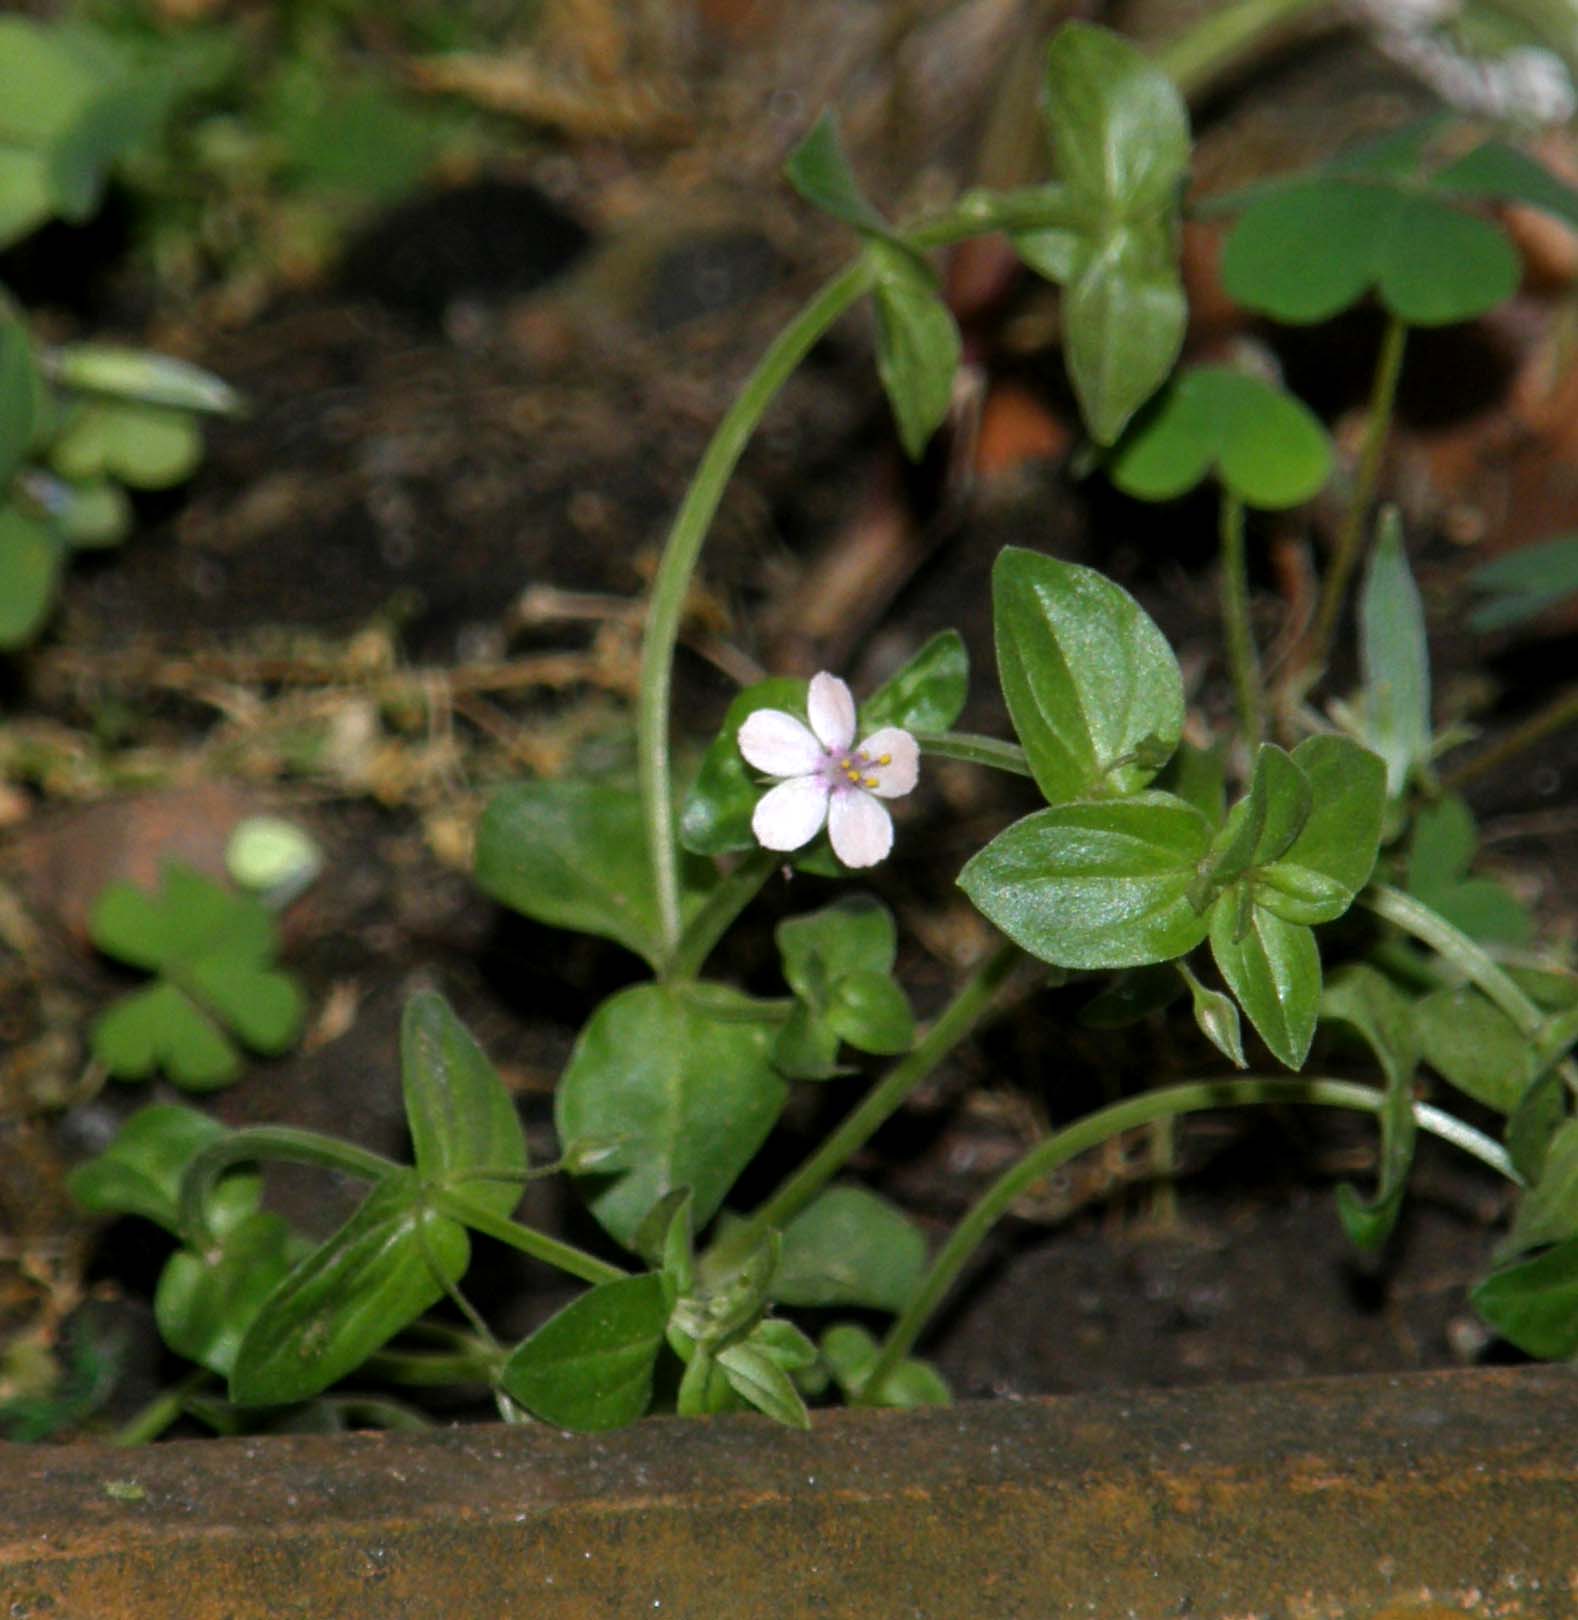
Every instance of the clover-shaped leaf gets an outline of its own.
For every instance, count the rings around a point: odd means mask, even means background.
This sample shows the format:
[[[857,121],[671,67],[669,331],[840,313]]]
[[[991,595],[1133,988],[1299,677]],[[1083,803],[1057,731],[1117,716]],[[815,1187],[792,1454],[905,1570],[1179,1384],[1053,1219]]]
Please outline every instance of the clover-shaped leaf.
[[[1290,507],[1311,499],[1325,484],[1331,465],[1331,444],[1321,424],[1299,400],[1261,380],[1227,368],[1201,366],[1180,375],[1132,425],[1106,464],[1110,478],[1124,492],[1146,499],[1163,500],[1182,495],[1213,470],[1226,488],[1248,505],[1269,509]]]
[[[145,1107],[128,1118],[105,1151],[70,1172],[68,1188],[81,1205],[98,1213],[142,1215],[179,1237],[182,1179],[198,1156],[227,1134],[226,1129],[209,1115],[181,1105],[158,1104]],[[256,1210],[261,1194],[261,1178],[253,1172],[232,1171],[215,1185],[203,1211],[209,1232],[221,1235]]]
[[[135,488],[162,489],[187,478],[201,459],[202,442],[199,430],[186,410],[131,401],[106,399],[84,404],[70,415],[49,450],[51,466],[66,479],[88,481],[109,475]]]
[[[1533,932],[1532,916],[1514,894],[1493,878],[1469,875],[1478,846],[1478,833],[1472,812],[1461,796],[1449,794],[1423,807],[1413,820],[1405,869],[1404,888],[1475,940],[1513,945],[1525,944]]]
[[[1439,325],[1472,319],[1510,296],[1518,282],[1520,261],[1505,235],[1493,225],[1417,185],[1402,185],[1375,178],[1317,177],[1260,194],[1245,207],[1223,251],[1221,272],[1228,294],[1247,307],[1293,324],[1316,323],[1338,313],[1374,287],[1387,310],[1413,326]]]
[[[237,1077],[242,1063],[227,1030],[252,1050],[270,1056],[286,1049],[299,1035],[306,1007],[297,981],[270,965],[276,948],[274,920],[260,902],[230,893],[179,862],[168,862],[163,869],[161,891],[152,895],[127,882],[112,883],[101,894],[90,915],[90,934],[100,949],[128,963],[159,973],[162,982],[122,999],[97,1020],[91,1039],[95,1056],[118,1078],[140,1079],[160,1067],[178,1084],[197,1090],[222,1085]]]

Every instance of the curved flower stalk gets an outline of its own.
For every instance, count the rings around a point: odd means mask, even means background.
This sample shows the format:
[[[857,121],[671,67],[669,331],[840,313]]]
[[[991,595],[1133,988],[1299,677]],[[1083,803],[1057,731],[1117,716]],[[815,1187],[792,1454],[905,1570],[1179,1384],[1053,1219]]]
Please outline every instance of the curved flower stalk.
[[[855,869],[876,864],[890,852],[893,836],[891,816],[880,800],[901,797],[914,789],[918,775],[919,748],[913,735],[898,727],[884,727],[854,746],[857,713],[849,688],[843,681],[824,671],[810,681],[808,697],[809,726],[784,710],[762,709],[749,714],[737,733],[740,752],[751,766],[781,780],[759,800],[751,824],[758,841],[770,851],[794,851],[809,842],[826,822],[833,851],[843,864]]]

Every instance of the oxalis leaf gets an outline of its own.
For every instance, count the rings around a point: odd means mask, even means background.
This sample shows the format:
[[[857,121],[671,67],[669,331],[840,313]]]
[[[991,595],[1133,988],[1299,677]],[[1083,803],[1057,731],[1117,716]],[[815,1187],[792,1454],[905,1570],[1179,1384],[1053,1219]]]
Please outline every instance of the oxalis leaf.
[[[614,1236],[629,1247],[654,1204],[674,1187],[692,1189],[696,1226],[703,1226],[716,1212],[731,1185],[773,1128],[787,1095],[787,1086],[768,1060],[776,1022],[760,1005],[726,987],[644,984],[619,992],[601,1004],[581,1031],[556,1096],[556,1122],[561,1142],[594,1137],[620,1142],[609,1169],[580,1178],[594,1216]]]
[[[1050,803],[1136,792],[1150,781],[1176,748],[1184,716],[1182,681],[1177,662],[1161,631],[1127,592],[1095,571],[1010,546],[1000,553],[993,570],[994,623],[1000,680],[1012,721],[1040,790]]]
[[[1255,199],[1245,208],[1224,248],[1221,269],[1224,286],[1235,301],[1293,324],[1313,323],[1335,315],[1373,287],[1391,314],[1412,325],[1440,325],[1472,319],[1509,297],[1516,290],[1520,263],[1510,243],[1495,226],[1425,191],[1375,177],[1356,179],[1327,177],[1298,181]]]
[[[1317,418],[1298,399],[1259,379],[1226,368],[1202,367],[1183,372],[1132,424],[1107,462],[1107,472],[1119,489],[1143,499],[1164,500],[1181,496],[1213,470],[1224,486],[1248,505],[1270,509],[1288,508],[1311,499],[1325,484],[1331,467],[1331,442]]]
[[[99,948],[124,961],[160,973],[161,983],[120,1000],[96,1021],[92,1037],[95,1054],[118,1078],[141,1078],[160,1067],[178,1084],[199,1089],[224,1084],[240,1073],[241,1061],[225,1030],[232,1030],[248,1048],[270,1055],[284,1050],[298,1037],[305,1013],[305,1000],[295,980],[269,965],[277,942],[272,915],[254,898],[233,894],[177,862],[164,866],[160,891],[153,896],[127,882],[112,883],[101,893],[89,917],[90,934]]]

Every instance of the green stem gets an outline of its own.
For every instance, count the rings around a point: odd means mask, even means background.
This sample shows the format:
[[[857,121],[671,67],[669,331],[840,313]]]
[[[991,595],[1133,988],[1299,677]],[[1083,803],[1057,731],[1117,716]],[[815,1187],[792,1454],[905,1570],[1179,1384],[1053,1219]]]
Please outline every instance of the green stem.
[[[1221,605],[1227,656],[1244,740],[1252,758],[1258,750],[1264,734],[1264,712],[1260,664],[1251,627],[1245,533],[1244,502],[1224,486],[1221,491],[1219,521],[1221,545]]]
[[[1020,745],[981,735],[953,732],[918,733],[916,739],[924,753],[971,764],[981,765],[1028,777],[1033,775],[1024,751]]]
[[[363,1363],[361,1371],[369,1377],[413,1387],[445,1387],[470,1383],[488,1385],[493,1382],[497,1368],[505,1358],[499,1354],[488,1354],[480,1350],[469,1352],[446,1352],[386,1349],[374,1353]]]
[[[240,1163],[271,1159],[331,1170],[374,1181],[401,1170],[400,1164],[355,1145],[300,1128],[260,1126],[235,1130],[196,1156],[182,1177],[179,1215],[181,1231],[188,1244],[201,1253],[212,1247],[212,1235],[207,1227],[206,1209],[213,1187],[224,1173]]]
[[[1407,337],[1407,327],[1396,315],[1389,315],[1373,382],[1365,435],[1357,478],[1329,570],[1323,582],[1315,620],[1299,667],[1320,670],[1327,663],[1348,587],[1362,551],[1367,521],[1378,483],[1382,457],[1390,428]]]
[[[1536,1048],[1537,1063],[1544,1064],[1569,1044],[1568,1018],[1549,1018],[1480,946],[1427,905],[1408,894],[1384,884],[1372,883],[1360,894],[1359,903],[1432,949],[1499,1008]],[[1578,1096],[1578,1065],[1568,1058],[1555,1066],[1569,1090]]]
[[[668,964],[669,977],[682,980],[695,977],[727,929],[778,868],[781,857],[769,851],[755,850],[743,856],[733,870],[721,875],[714,889],[685,926]]]
[[[924,1327],[982,1241],[1024,1192],[1071,1160],[1117,1134],[1167,1118],[1228,1107],[1300,1104],[1339,1107],[1378,1114],[1385,1104],[1385,1093],[1370,1086],[1338,1080],[1261,1077],[1180,1084],[1125,1100],[1090,1115],[1048,1138],[1003,1174],[985,1191],[963,1218],[936,1257],[910,1304],[894,1323],[863,1387],[876,1393],[914,1345]],[[1521,1181],[1502,1147],[1442,1110],[1417,1103],[1414,1110],[1419,1127],[1451,1142],[1517,1183]]]
[[[116,1430],[109,1443],[118,1447],[132,1447],[150,1443],[166,1431],[182,1414],[189,1396],[214,1378],[206,1368],[195,1368],[171,1387],[155,1397]]]
[[[677,850],[673,823],[669,723],[673,659],[687,593],[707,533],[733,469],[774,396],[819,339],[870,287],[874,272],[863,254],[824,286],[774,339],[715,430],[668,535],[654,582],[644,632],[637,711],[638,775],[665,965],[671,960],[681,938]]]
[[[1235,4],[1218,5],[1206,11],[1199,21],[1154,51],[1154,60],[1172,79],[1185,97],[1198,95],[1263,44],[1269,34],[1316,5],[1317,0],[1240,0]]]
[[[445,1188],[434,1190],[432,1204],[437,1211],[473,1229],[592,1284],[621,1280],[630,1274],[584,1251],[474,1205]]]
[[[812,1201],[826,1184],[900,1106],[912,1091],[972,1029],[988,1009],[1022,955],[1018,947],[1004,942],[977,967],[923,1038],[874,1086],[867,1096],[753,1214],[719,1246],[730,1254],[750,1252],[771,1229],[781,1229]]]
[[[1477,944],[1433,909],[1411,895],[1384,884],[1372,883],[1359,895],[1359,903],[1384,920],[1401,929],[1441,956],[1464,978],[1476,985],[1527,1037],[1536,1038],[1542,1033],[1546,1018],[1504,970]]]

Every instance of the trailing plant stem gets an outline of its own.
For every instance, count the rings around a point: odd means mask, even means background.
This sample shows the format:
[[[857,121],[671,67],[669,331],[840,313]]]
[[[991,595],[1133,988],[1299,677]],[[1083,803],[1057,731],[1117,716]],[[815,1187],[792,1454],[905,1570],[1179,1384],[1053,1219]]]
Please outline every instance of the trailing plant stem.
[[[431,1204],[437,1212],[591,1284],[598,1284],[625,1279],[629,1273],[582,1250],[472,1204],[463,1197],[443,1189],[437,1189]]]
[[[1221,604],[1227,656],[1237,704],[1241,734],[1252,759],[1264,735],[1264,711],[1260,665],[1250,620],[1248,577],[1245,537],[1245,514],[1242,500],[1223,486],[1220,505],[1221,573]]]
[[[962,1219],[936,1257],[911,1302],[894,1323],[865,1381],[864,1389],[875,1393],[912,1349],[924,1327],[980,1244],[1023,1193],[1066,1163],[1121,1132],[1195,1112],[1241,1106],[1306,1104],[1380,1113],[1387,1094],[1371,1086],[1333,1079],[1257,1077],[1179,1084],[1122,1101],[1090,1115],[1046,1139],[994,1182]],[[1502,1147],[1445,1112],[1425,1104],[1414,1105],[1418,1126],[1447,1140],[1518,1183],[1520,1179]]]
[[[1378,916],[1400,928],[1438,954],[1496,1005],[1545,1058],[1543,1046],[1554,1024],[1485,951],[1432,908],[1404,892],[1383,884],[1371,883],[1361,894],[1358,901]],[[1578,1070],[1569,1058],[1557,1067],[1569,1089],[1578,1092]]]
[[[814,344],[871,286],[874,271],[863,255],[826,284],[774,339],[713,434],[670,530],[653,584],[644,633],[637,710],[637,758],[639,782],[665,965],[671,961],[681,937],[677,851],[673,821],[669,726],[673,657],[688,590],[703,544],[729,478],[768,405]]]
[[[1024,957],[1017,946],[1004,942],[976,968],[925,1035],[872,1089],[865,1098],[747,1221],[730,1233],[725,1245],[730,1253],[748,1253],[772,1228],[781,1229],[812,1201],[820,1191],[960,1041],[966,1037],[989,1008],[1012,970]]]
[[[1389,314],[1373,381],[1365,434],[1357,477],[1330,566],[1323,582],[1315,619],[1300,666],[1319,670],[1327,663],[1351,578],[1357,566],[1378,481],[1383,451],[1389,434],[1406,342],[1407,327],[1398,317]]]

